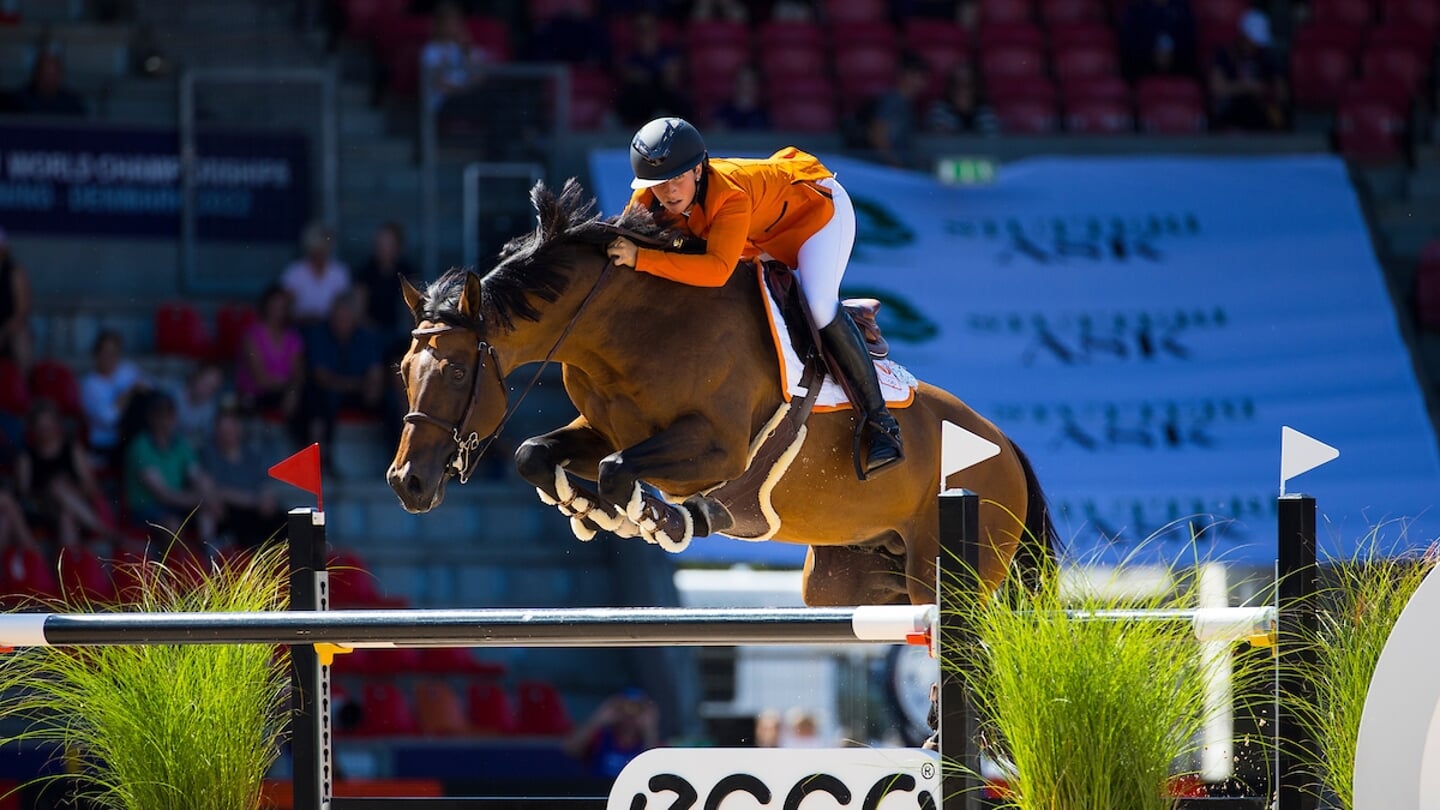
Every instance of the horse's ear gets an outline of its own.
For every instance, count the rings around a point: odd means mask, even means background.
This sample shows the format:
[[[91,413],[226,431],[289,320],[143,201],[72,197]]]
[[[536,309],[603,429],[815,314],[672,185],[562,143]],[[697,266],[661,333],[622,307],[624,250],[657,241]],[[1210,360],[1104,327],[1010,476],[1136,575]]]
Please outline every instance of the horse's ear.
[[[479,319],[480,315],[481,293],[482,295],[480,277],[474,273],[467,273],[466,282],[459,299],[458,306],[460,312],[467,317]]]
[[[418,323],[424,300],[422,293],[402,274],[397,274],[399,279],[403,298],[406,304]]]

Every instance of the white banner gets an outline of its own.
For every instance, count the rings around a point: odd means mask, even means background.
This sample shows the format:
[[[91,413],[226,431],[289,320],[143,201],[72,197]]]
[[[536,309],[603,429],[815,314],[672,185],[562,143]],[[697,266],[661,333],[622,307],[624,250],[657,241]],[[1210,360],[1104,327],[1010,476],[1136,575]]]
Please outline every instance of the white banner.
[[[923,379],[947,388],[998,423],[1031,457],[1056,512],[1058,527],[1076,555],[1117,559],[1158,533],[1138,554],[1145,559],[1203,556],[1266,564],[1274,560],[1281,426],[1286,424],[1342,451],[1339,460],[1296,478],[1288,489],[1318,497],[1324,552],[1349,555],[1373,527],[1381,526],[1383,548],[1425,546],[1440,533],[1440,467],[1434,435],[1344,163],[1331,157],[1033,159],[1005,165],[991,187],[947,187],[925,176],[822,155],[854,199],[861,228],[843,291],[883,299],[882,322],[897,360]],[[628,199],[629,166],[623,149],[592,154],[592,177],[603,211],[614,214]]]

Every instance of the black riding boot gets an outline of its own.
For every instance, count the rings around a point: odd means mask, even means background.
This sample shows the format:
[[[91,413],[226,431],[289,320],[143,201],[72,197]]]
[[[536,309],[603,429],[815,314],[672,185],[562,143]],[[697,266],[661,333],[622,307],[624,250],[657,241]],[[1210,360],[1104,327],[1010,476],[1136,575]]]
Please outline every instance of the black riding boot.
[[[825,346],[848,383],[848,388],[862,412],[862,431],[865,444],[863,462],[860,468],[862,479],[885,470],[903,459],[903,448],[898,423],[886,407],[874,365],[858,328],[842,306],[832,322],[819,331]]]

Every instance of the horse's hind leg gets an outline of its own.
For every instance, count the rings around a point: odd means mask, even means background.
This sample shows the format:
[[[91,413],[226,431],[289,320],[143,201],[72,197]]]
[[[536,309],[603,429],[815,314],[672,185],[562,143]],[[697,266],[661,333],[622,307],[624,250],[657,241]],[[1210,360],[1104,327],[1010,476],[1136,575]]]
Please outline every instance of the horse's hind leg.
[[[905,565],[902,558],[884,551],[841,546],[810,546],[802,574],[802,598],[808,606],[849,606],[900,603],[910,602],[906,587]]]

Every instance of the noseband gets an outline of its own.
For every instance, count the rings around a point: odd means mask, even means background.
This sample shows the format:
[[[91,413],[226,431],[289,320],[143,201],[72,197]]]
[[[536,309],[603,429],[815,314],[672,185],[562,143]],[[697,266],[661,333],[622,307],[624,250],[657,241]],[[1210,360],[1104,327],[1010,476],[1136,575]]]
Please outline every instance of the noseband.
[[[456,447],[455,457],[447,467],[447,472],[457,475],[463,485],[467,483],[481,454],[481,438],[475,430],[462,437],[462,431],[470,421],[474,407],[478,399],[481,381],[481,368],[488,354],[497,381],[503,390],[504,384],[500,373],[498,357],[493,346],[484,340],[477,342],[476,365],[471,374],[472,383],[465,407],[459,420],[453,423],[445,421],[419,410],[413,410],[405,414],[403,421],[408,424],[428,424],[451,434]],[[456,327],[442,325],[413,329],[410,335],[417,338],[455,331]]]

